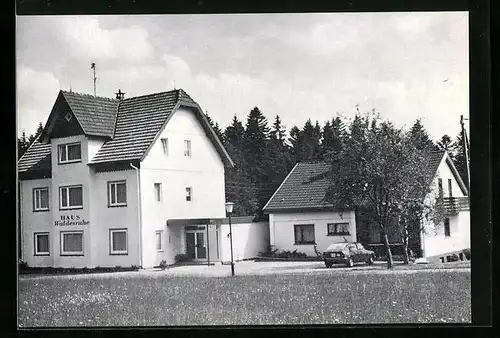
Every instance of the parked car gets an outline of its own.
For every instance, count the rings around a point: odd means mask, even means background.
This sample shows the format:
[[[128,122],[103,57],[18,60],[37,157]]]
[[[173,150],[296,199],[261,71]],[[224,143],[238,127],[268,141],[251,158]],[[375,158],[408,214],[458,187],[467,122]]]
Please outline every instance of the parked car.
[[[354,263],[360,262],[364,262],[370,265],[373,264],[374,260],[375,252],[370,250],[365,249],[361,243],[353,242],[346,242],[342,243],[335,243],[330,245],[323,254],[324,261],[327,268],[331,268],[333,264],[345,264],[349,267],[353,267]]]

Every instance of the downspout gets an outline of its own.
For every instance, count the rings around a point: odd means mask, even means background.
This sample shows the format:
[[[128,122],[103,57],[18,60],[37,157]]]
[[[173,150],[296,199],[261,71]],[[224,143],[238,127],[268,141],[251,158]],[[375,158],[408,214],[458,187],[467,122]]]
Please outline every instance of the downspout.
[[[136,170],[137,184],[137,198],[138,212],[139,234],[139,251],[140,267],[143,268],[143,262],[142,241],[142,216],[141,199],[140,178],[140,173],[139,168],[130,163],[130,167],[131,167]]]

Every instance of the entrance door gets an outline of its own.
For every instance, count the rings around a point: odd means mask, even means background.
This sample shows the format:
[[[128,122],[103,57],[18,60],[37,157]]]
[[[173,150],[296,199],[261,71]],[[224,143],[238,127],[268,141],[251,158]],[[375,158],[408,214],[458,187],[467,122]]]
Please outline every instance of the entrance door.
[[[189,259],[206,259],[206,254],[205,235],[204,231],[192,231],[186,232],[186,253]]]
[[[207,255],[206,257],[207,252],[205,244],[205,233],[203,232],[196,232],[196,249],[197,247],[196,254],[196,259],[206,259]]]

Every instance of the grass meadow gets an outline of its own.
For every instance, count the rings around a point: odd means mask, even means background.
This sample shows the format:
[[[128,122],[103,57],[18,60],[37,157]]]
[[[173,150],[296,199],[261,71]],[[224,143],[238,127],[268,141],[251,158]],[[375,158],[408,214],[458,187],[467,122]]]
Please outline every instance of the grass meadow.
[[[98,277],[89,275],[84,278],[53,276],[19,279],[19,307],[18,318],[20,327],[135,326],[236,325],[323,324],[431,323],[467,323],[471,321],[471,308],[470,271],[422,271],[414,273],[372,274],[351,274],[347,272],[330,275],[300,274],[222,277],[136,276],[116,276]]]

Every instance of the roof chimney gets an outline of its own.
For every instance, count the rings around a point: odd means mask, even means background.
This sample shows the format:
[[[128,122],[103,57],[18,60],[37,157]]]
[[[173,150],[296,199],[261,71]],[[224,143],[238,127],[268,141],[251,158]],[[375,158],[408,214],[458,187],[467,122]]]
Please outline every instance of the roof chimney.
[[[117,101],[118,100],[122,100],[124,97],[125,93],[123,92],[121,92],[120,88],[116,94],[115,92],[116,96]]]

